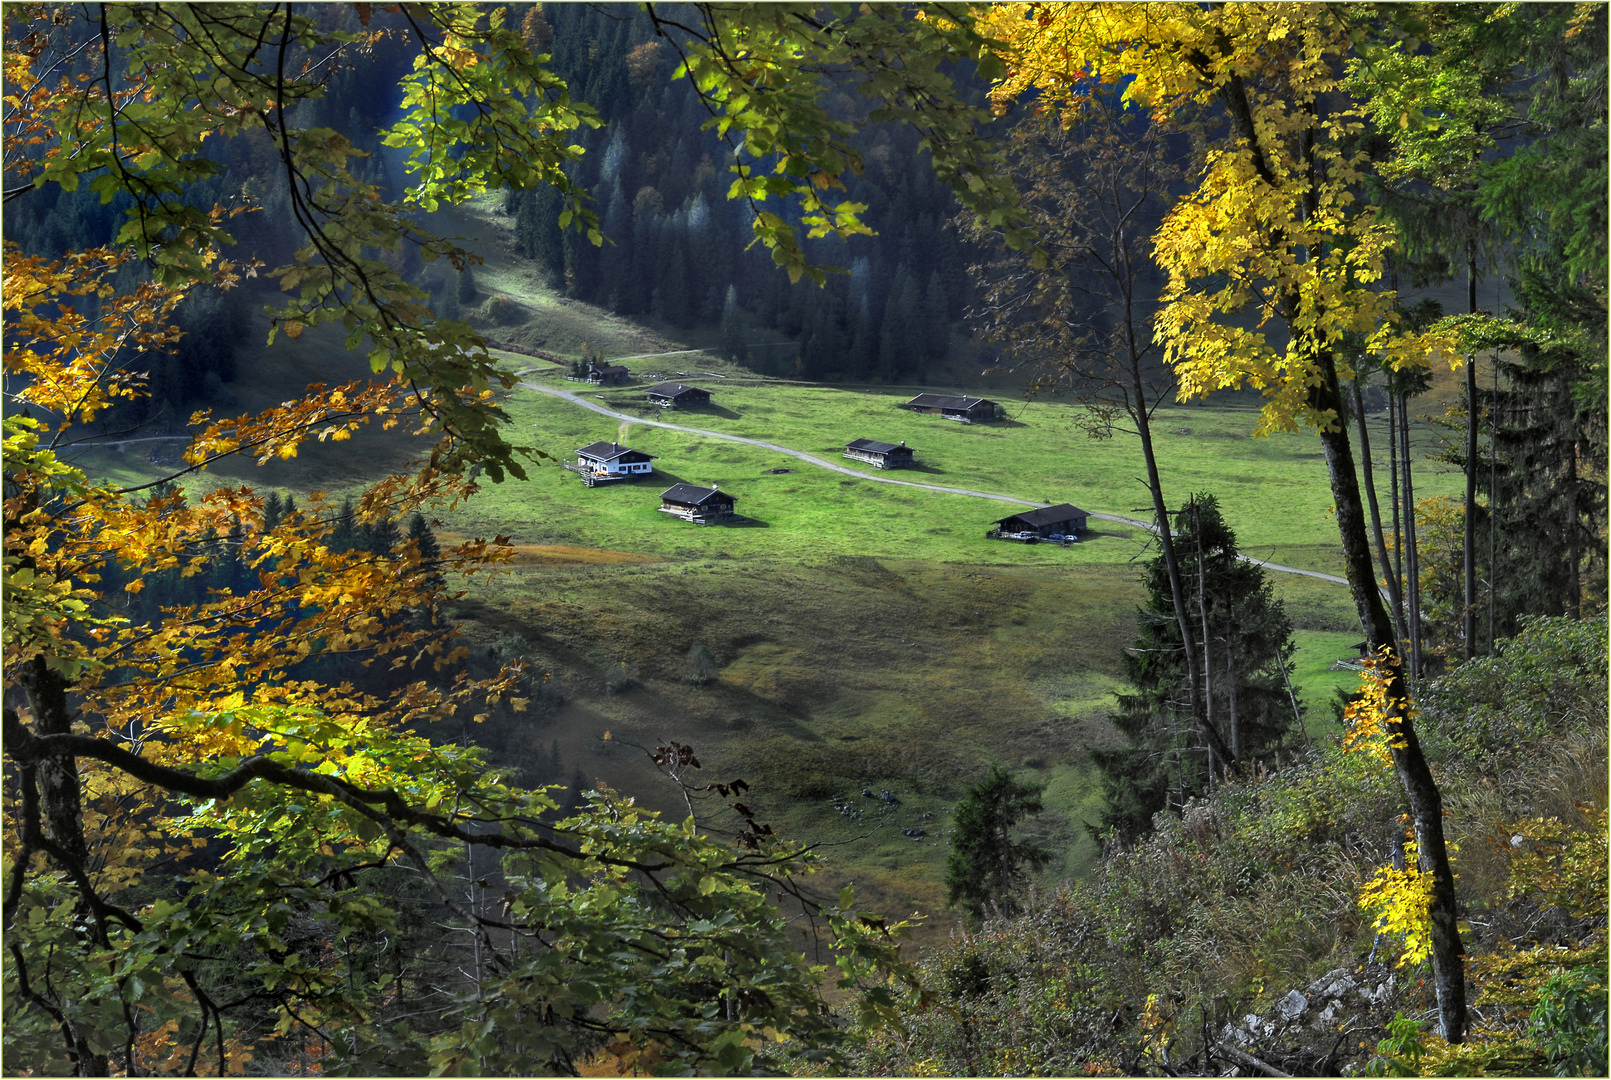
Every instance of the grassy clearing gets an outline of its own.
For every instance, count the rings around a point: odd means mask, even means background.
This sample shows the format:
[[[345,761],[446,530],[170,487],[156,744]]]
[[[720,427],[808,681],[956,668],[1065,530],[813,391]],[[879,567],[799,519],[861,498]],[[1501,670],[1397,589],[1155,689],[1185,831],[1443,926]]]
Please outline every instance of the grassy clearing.
[[[1015,511],[1009,504],[888,485],[844,476],[757,447],[636,425],[625,434],[631,446],[657,456],[655,476],[586,490],[575,475],[551,466],[535,470],[530,481],[492,489],[452,518],[455,530],[475,533],[504,532],[522,543],[604,547],[686,558],[789,558],[852,555],[998,564],[1068,567],[1129,562],[1144,548],[1145,533],[1126,526],[1097,521],[1095,534],[1074,548],[989,541],[984,534],[994,520]],[[553,398],[534,402],[517,398],[509,407],[517,423],[538,424],[549,449],[556,457],[586,443],[621,436],[617,422]],[[691,525],[658,512],[658,492],[677,481],[717,485],[735,494],[744,524],[708,527]]]
[[[766,440],[836,460],[845,442],[858,437],[907,442],[917,450],[920,468],[891,475],[1048,502],[1070,501],[1088,510],[1146,518],[1149,498],[1140,480],[1139,451],[1132,436],[1093,441],[1076,427],[1071,405],[1042,402],[1009,403],[1013,419],[1006,424],[962,425],[901,410],[909,390],[793,386],[761,381],[705,380],[715,393],[714,407],[663,417],[681,425]],[[681,480],[721,483],[773,529],[805,524],[833,545],[852,538],[866,554],[895,555],[914,542],[938,558],[984,558],[961,522],[976,524],[975,535],[1011,507],[958,496],[940,496],[946,509],[926,512],[913,499],[934,498],[871,482],[859,482],[752,448],[610,420],[545,395],[525,392],[508,403],[514,422],[540,434],[543,449],[562,456],[585,440],[618,438],[661,458],[656,467]],[[1342,568],[1322,450],[1312,433],[1252,439],[1257,410],[1246,406],[1184,406],[1158,410],[1156,425],[1160,464],[1172,503],[1198,492],[1214,493],[1246,552],[1288,565],[1340,574]],[[661,420],[642,400],[642,388],[598,391],[589,396],[616,410]],[[1459,473],[1434,462],[1421,466],[1417,494],[1455,494]],[[856,535],[856,522],[833,522],[850,509],[828,489],[838,485],[864,504],[862,512],[886,541]],[[527,377],[561,385],[555,371],[538,369]],[[783,478],[760,475],[770,468],[788,468],[800,475]],[[778,490],[802,499],[775,499]],[[1098,530],[1129,531],[1102,523]]]
[[[864,894],[892,911],[943,909],[940,881],[949,808],[995,760],[1048,782],[1048,812],[1040,828],[1065,858],[1057,873],[1076,874],[1096,855],[1080,824],[1094,814],[1085,748],[1112,742],[1105,711],[1120,680],[1115,642],[1129,638],[1140,591],[1127,568],[972,567],[850,556],[820,558],[679,560],[614,566],[590,564],[519,566],[483,593],[470,612],[473,635],[486,641],[515,632],[525,637],[532,660],[565,687],[566,704],[513,725],[510,742],[543,748],[557,739],[562,759],[671,813],[681,812],[673,792],[647,769],[638,749],[672,737],[697,747],[707,780],[748,779],[755,787],[751,804],[786,835],[831,844],[831,884],[853,879]],[[683,677],[684,658],[697,641],[713,653],[722,673],[713,685],[694,686]],[[603,683],[624,661],[634,672],[633,686],[606,694]],[[837,812],[835,802],[860,809],[859,820]],[[897,807],[861,792],[893,792]],[[920,827],[930,835],[913,839],[902,833]]]

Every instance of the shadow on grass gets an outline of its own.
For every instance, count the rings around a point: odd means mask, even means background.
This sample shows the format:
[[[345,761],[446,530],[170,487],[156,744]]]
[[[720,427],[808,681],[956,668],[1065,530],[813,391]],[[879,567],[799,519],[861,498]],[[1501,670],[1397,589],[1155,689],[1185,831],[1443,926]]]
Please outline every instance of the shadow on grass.
[[[769,522],[740,515],[735,515],[734,517],[720,524],[733,528],[770,528]]]
[[[731,419],[738,419],[742,415],[734,410],[712,403],[694,409],[686,410],[667,410],[671,413],[683,413],[687,415],[713,415]]]
[[[679,475],[657,468],[654,473],[644,479],[652,482],[661,492],[681,483],[691,483],[701,487],[709,485],[687,480]]]

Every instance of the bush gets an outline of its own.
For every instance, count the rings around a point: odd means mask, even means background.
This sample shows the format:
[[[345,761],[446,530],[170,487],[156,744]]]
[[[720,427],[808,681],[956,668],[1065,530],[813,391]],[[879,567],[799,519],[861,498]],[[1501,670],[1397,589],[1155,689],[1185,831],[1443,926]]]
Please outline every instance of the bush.
[[[1530,1015],[1530,1030],[1534,1043],[1546,1054],[1557,1076],[1606,1076],[1608,1061],[1607,989],[1604,970],[1591,968],[1557,972],[1544,986],[1538,1004]]]
[[[1607,712],[1607,619],[1603,616],[1589,620],[1541,617],[1525,618],[1520,634],[1501,644],[1498,655],[1469,661],[1429,686],[1420,705],[1427,730],[1446,743],[1445,754],[1481,763],[1496,754],[1507,754],[1542,736],[1565,734],[1589,724],[1603,725]]]
[[[639,677],[639,671],[636,664],[626,661],[621,661],[607,671],[604,680],[604,689],[606,694],[615,695],[627,692],[635,686]]]
[[[683,678],[692,685],[703,686],[716,681],[720,675],[720,670],[715,658],[709,649],[702,642],[695,642],[690,648],[686,656],[683,668]]]

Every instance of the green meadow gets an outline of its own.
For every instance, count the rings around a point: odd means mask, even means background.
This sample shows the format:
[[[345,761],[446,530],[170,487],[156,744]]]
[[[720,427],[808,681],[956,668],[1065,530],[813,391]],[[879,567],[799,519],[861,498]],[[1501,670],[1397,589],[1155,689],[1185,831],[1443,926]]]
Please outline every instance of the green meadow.
[[[1010,504],[853,479],[757,447],[615,420],[547,395],[517,390],[507,403],[515,430],[558,459],[594,439],[615,439],[656,456],[661,480],[719,485],[739,498],[738,512],[757,521],[755,537],[730,528],[719,538],[684,539],[656,522],[655,499],[642,486],[593,489],[583,501],[567,496],[526,527],[563,543],[595,542],[600,525],[635,550],[749,553],[761,550],[819,551],[1038,565],[1130,560],[1141,538],[1123,524],[1092,521],[1097,537],[1073,555],[1050,549],[980,543],[991,521],[1016,511]],[[1004,399],[1012,418],[1004,423],[965,425],[900,409],[916,389],[811,387],[754,380],[706,379],[695,381],[714,391],[712,408],[662,413],[643,401],[643,386],[587,392],[587,397],[618,412],[725,434],[760,439],[880,475],[876,470],[839,458],[846,442],[859,437],[906,443],[916,450],[918,468],[888,472],[889,478],[965,488],[1047,503],[1070,502],[1089,511],[1150,519],[1137,439],[1127,434],[1092,440],[1077,425],[1073,405]],[[1245,553],[1282,564],[1334,574],[1342,573],[1323,455],[1312,431],[1254,439],[1255,405],[1217,404],[1161,408],[1155,416],[1155,440],[1168,496],[1177,505],[1198,491],[1215,494]],[[570,477],[556,471],[471,510],[478,520],[510,522],[517,507],[547,506]],[[1419,470],[1417,494],[1455,494],[1460,474],[1439,463],[1426,463]],[[525,373],[525,380],[575,390],[551,364]]]

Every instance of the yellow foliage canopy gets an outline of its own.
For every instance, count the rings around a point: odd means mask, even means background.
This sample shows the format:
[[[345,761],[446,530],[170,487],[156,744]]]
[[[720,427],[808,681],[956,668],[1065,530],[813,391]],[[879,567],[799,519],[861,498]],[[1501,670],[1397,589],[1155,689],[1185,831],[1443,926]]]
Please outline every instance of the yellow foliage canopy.
[[[1196,189],[1174,206],[1156,237],[1155,256],[1169,278],[1155,332],[1180,380],[1182,398],[1251,386],[1266,398],[1256,434],[1295,430],[1300,422],[1326,429],[1337,422],[1335,410],[1315,408],[1310,393],[1320,380],[1318,357],[1350,341],[1394,369],[1426,365],[1443,350],[1457,363],[1458,354],[1444,338],[1408,331],[1394,316],[1396,294],[1379,286],[1394,231],[1373,208],[1358,205],[1352,190],[1360,179],[1365,155],[1346,146],[1363,128],[1364,111],[1347,99],[1340,63],[1355,38],[1345,17],[1328,5],[1296,3],[1201,5],[1185,3],[1005,4],[989,8],[984,21],[1009,72],[992,93],[999,108],[1031,92],[1070,122],[1091,95],[1119,93],[1127,106],[1148,110],[1151,120],[1200,139]]]

